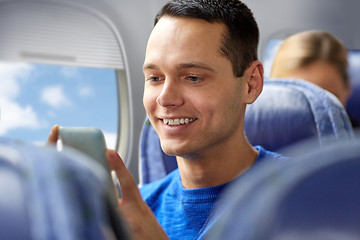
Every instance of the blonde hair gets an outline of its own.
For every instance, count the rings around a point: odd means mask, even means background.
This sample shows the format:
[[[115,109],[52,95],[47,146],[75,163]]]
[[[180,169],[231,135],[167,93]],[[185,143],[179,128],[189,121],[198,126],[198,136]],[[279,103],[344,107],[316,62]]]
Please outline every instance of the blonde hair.
[[[287,38],[281,45],[274,59],[271,71],[270,76],[277,78],[286,77],[288,73],[294,70],[305,67],[312,63],[320,61],[332,64],[340,74],[346,86],[349,84],[347,69],[348,64],[347,59],[347,51],[342,42],[330,33],[323,31],[307,31],[295,34]]]

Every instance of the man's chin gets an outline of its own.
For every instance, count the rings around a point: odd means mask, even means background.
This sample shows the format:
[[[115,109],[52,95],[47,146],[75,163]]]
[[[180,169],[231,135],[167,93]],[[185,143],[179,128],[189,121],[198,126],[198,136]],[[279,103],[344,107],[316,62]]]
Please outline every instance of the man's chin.
[[[190,154],[191,155],[196,151],[192,145],[183,141],[178,141],[164,140],[159,142],[161,142],[161,147],[164,153],[165,153],[170,156],[175,156],[182,157],[187,156]]]
[[[162,144],[161,146],[164,153],[165,153],[170,156],[180,156],[184,154],[186,152],[184,148],[179,146],[179,144]]]
[[[175,149],[172,148],[162,147],[163,152],[168,155],[171,156],[175,156],[179,155],[179,151]]]
[[[163,152],[170,156],[174,156],[182,158],[193,159],[195,159],[200,156],[199,155],[198,152],[194,151],[189,150],[191,149],[179,148],[171,148],[163,147]]]

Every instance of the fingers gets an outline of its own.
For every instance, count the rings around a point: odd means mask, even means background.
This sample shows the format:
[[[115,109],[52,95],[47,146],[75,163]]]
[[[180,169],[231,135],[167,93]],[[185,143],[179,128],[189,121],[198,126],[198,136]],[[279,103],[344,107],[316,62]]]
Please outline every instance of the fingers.
[[[122,202],[135,201],[143,200],[142,199],[137,186],[131,174],[126,167],[121,158],[115,150],[111,150],[109,148],[106,152],[106,156],[109,166],[111,170],[115,171],[117,177],[119,181],[122,194]]]
[[[123,214],[124,218],[129,225],[133,235],[133,239],[154,239],[159,240],[164,239],[169,240],[169,239],[159,223],[151,210],[145,202],[143,201],[137,186],[132,176],[128,170],[120,157],[116,151],[112,150],[106,150],[106,157],[110,168],[115,172],[120,183],[121,190],[122,194],[122,198],[119,202],[119,208]]]
[[[51,130],[49,135],[47,143],[55,143],[56,145],[59,135],[59,127],[58,125],[54,125]]]

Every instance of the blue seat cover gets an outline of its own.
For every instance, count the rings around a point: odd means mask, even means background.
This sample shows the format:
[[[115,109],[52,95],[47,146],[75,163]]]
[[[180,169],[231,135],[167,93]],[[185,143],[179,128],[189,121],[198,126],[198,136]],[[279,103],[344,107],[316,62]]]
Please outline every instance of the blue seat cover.
[[[110,183],[104,168],[94,160],[75,150],[66,148],[61,153],[51,146],[42,147],[19,141],[0,138],[0,240],[23,239],[50,240],[61,239],[78,240],[87,239],[92,240],[108,239],[109,234],[117,237],[122,236],[127,239],[126,231],[119,216],[117,216],[106,192]]]

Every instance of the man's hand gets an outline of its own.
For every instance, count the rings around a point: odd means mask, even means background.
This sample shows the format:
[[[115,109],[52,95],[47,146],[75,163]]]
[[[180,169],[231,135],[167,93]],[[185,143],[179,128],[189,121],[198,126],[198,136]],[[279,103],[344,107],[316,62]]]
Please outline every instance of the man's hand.
[[[121,213],[130,229],[134,240],[167,240],[169,239],[149,207],[143,200],[141,196],[138,188],[131,174],[127,169],[121,158],[115,150],[108,150],[106,152],[106,158],[110,169],[115,172],[119,181],[121,189],[122,197],[118,202],[118,205]],[[48,144],[56,144],[59,136],[59,126],[55,125],[51,130],[48,139]]]
[[[120,210],[128,225],[131,229],[133,239],[138,240],[152,240],[150,239],[158,240],[169,239],[165,232],[148,206],[143,200],[141,196],[137,186],[131,174],[127,169],[121,158],[115,150],[107,150],[106,156],[110,169],[115,172],[120,183],[121,190],[122,194],[122,198],[118,200]]]

